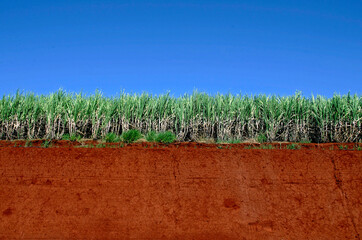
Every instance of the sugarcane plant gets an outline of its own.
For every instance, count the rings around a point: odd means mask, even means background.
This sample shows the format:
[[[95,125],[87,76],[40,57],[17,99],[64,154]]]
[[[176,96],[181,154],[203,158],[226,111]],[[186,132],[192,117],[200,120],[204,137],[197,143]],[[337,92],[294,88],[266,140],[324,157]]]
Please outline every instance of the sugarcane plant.
[[[79,136],[83,138],[100,139],[109,139],[110,133],[120,136],[127,131],[134,129],[146,136],[149,131],[174,133],[178,141],[196,141],[200,139],[213,139],[226,142],[233,140],[258,139],[262,134],[264,142],[276,141],[343,142],[357,142],[362,140],[362,96],[348,94],[340,96],[336,94],[331,98],[320,96],[306,98],[299,92],[292,96],[241,95],[225,94],[210,95],[195,91],[191,94],[185,94],[179,97],[174,97],[167,93],[158,96],[146,93],[138,94],[129,94],[122,92],[116,97],[105,97],[98,91],[90,96],[80,93],[70,93],[59,89],[57,92],[46,95],[38,95],[18,92],[12,95],[4,95],[0,101],[0,139],[63,139],[69,136]]]

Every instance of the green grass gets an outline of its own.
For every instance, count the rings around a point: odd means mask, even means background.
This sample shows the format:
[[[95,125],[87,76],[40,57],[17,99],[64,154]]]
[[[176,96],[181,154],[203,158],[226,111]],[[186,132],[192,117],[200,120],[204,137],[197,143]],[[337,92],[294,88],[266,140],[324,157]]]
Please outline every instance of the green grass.
[[[176,137],[172,132],[168,131],[164,131],[166,132],[161,132],[156,135],[155,141],[161,143],[169,144],[174,142],[176,139]]]
[[[62,134],[62,140],[76,141],[80,141],[82,138],[82,136],[78,134],[71,134],[73,135],[68,134],[64,134],[63,136]]]
[[[276,141],[297,142],[305,141],[318,142],[362,142],[362,97],[356,94],[336,95],[330,98],[319,96],[304,97],[299,91],[292,96],[264,95],[260,94],[256,96],[224,94],[209,95],[205,93],[195,92],[178,97],[173,97],[169,93],[155,96],[147,93],[133,94],[120,93],[117,97],[104,97],[100,92],[90,95],[79,93],[70,93],[60,90],[47,95],[24,94],[20,92],[10,95],[4,95],[0,101],[0,137],[7,140],[20,139],[57,139],[70,138],[81,132],[81,138],[103,139],[110,133],[123,133],[130,129],[136,129],[145,134],[152,130],[159,132],[171,131],[175,134],[178,141],[195,141],[199,139],[219,139],[224,142],[230,139],[237,139],[241,140],[256,139],[261,143]]]
[[[156,141],[157,133],[155,131],[151,130],[151,131],[147,133],[146,138],[147,141],[150,142],[154,142]]]
[[[289,149],[293,150],[300,149],[300,146],[296,144],[289,144],[291,145],[287,145],[287,149]]]
[[[142,138],[142,135],[140,131],[136,129],[133,129],[129,130],[125,132],[121,135],[121,139],[125,142],[128,143],[132,143],[136,141],[141,138]]]
[[[267,142],[267,136],[264,134],[260,134],[259,136],[258,134],[257,140],[259,143],[263,143]]]
[[[114,133],[108,133],[105,137],[105,141],[108,143],[118,142],[121,141],[121,138],[117,135]]]
[[[157,133],[156,131],[151,130],[151,131],[147,133],[146,138],[147,141],[150,142],[155,142],[168,144],[173,142],[176,140],[176,136],[170,131],[161,132]]]

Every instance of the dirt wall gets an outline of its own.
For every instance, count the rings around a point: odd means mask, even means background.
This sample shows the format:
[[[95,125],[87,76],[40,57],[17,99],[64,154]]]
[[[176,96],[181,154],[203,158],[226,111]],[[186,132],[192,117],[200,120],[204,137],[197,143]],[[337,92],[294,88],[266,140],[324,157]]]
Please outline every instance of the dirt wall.
[[[0,238],[55,239],[258,239],[360,239],[362,231],[362,151],[301,150],[225,149],[188,147],[184,146],[169,148],[147,148],[139,146],[119,148],[24,148],[0,147]]]

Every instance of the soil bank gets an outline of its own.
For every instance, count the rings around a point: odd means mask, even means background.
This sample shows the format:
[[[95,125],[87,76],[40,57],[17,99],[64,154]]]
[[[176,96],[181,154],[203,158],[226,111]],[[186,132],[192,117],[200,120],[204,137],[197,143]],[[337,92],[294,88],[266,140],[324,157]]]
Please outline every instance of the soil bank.
[[[317,149],[292,150],[280,149],[237,149],[198,148],[187,146],[150,148],[141,146],[119,148],[80,148],[70,147],[48,148],[31,148],[0,147],[0,239],[16,238],[29,239],[360,239],[362,232],[362,151],[333,151]]]

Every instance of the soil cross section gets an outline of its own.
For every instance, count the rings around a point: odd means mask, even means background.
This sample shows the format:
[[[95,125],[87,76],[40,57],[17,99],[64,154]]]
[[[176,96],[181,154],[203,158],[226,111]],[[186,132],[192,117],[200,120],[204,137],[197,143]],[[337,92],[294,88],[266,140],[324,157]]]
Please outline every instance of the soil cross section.
[[[262,239],[359,239],[362,231],[362,191],[362,151],[307,149],[294,150],[286,149],[254,149],[203,147],[199,148],[185,144],[178,147],[146,147],[138,145],[115,148],[38,147],[18,148],[7,146],[0,147],[0,238],[57,239],[71,238],[78,239]]]

